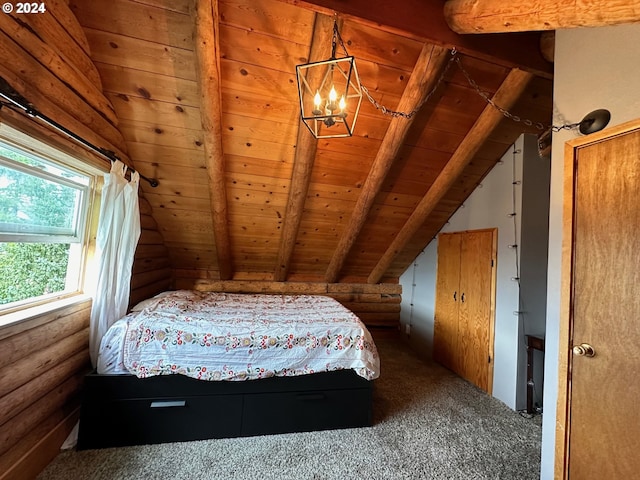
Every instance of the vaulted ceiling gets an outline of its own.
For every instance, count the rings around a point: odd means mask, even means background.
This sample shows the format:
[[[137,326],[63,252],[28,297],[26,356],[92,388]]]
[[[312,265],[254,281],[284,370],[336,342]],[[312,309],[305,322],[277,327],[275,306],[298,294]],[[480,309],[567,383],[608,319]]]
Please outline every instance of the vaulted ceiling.
[[[406,0],[402,2],[321,0],[309,2],[264,0],[71,0],[68,4],[82,26],[105,93],[113,105],[133,168],[159,180],[159,187],[141,186],[169,250],[175,275],[193,278],[349,282],[396,281],[522,132],[541,133],[537,128],[506,118],[479,95],[456,62],[449,62],[454,47],[461,65],[487,96],[519,117],[549,125],[552,111],[552,66],[539,53],[539,34],[460,36],[446,26],[442,1]],[[352,138],[315,140],[300,122],[295,65],[327,58],[335,12],[348,52],[355,57],[362,81],[376,101],[393,110],[411,111],[437,86],[427,102],[411,120],[386,116],[365,98]]]

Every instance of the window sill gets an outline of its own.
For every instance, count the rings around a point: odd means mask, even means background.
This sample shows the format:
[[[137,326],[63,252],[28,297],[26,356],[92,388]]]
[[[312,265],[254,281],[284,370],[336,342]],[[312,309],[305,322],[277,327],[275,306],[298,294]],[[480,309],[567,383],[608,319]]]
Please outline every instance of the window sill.
[[[27,330],[48,322],[52,320],[52,316],[56,311],[91,301],[92,297],[85,294],[76,294],[57,300],[52,301],[5,314],[0,314],[0,339],[8,337],[25,330]]]

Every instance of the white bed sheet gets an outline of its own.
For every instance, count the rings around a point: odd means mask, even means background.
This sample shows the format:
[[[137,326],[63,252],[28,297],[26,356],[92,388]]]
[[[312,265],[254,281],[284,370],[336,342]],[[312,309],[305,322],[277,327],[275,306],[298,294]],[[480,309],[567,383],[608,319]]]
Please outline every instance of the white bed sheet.
[[[343,369],[354,369],[358,375],[370,380],[378,378],[380,369],[378,353],[370,333],[355,314],[330,297],[302,295],[257,295],[183,291],[163,293],[136,306],[133,312],[114,324],[103,338],[97,367],[98,373],[121,374],[133,374],[141,378],[158,375],[177,373],[204,380],[245,380],[279,376],[290,376]]]

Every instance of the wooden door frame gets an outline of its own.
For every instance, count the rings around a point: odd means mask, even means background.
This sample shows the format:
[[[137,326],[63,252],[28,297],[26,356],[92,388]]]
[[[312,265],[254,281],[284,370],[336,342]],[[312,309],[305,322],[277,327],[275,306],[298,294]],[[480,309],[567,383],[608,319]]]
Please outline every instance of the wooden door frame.
[[[560,301],[559,336],[558,387],[556,423],[554,478],[559,479],[567,479],[569,462],[569,432],[571,391],[570,387],[571,381],[572,337],[572,329],[573,321],[571,307],[573,302],[572,287],[574,251],[574,237],[576,164],[575,160],[578,150],[599,143],[640,130],[640,119],[638,119],[582,137],[567,141],[564,148],[563,209],[562,249]]]

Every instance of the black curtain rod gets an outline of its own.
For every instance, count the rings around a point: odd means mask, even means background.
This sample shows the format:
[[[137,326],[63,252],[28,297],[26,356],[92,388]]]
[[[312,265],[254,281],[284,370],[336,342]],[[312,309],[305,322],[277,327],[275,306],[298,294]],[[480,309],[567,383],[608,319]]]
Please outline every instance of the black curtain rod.
[[[31,117],[38,119],[77,142],[113,162],[121,160],[115,152],[94,145],[85,139],[79,136],[35,109],[30,102],[29,102],[12,88],[1,76],[0,78],[0,95],[6,102],[0,102],[0,107],[5,106],[14,109],[18,108]],[[160,184],[156,178],[149,178],[144,176],[138,172],[140,178],[148,182],[151,187],[156,187]],[[132,174],[135,170],[127,166]]]

